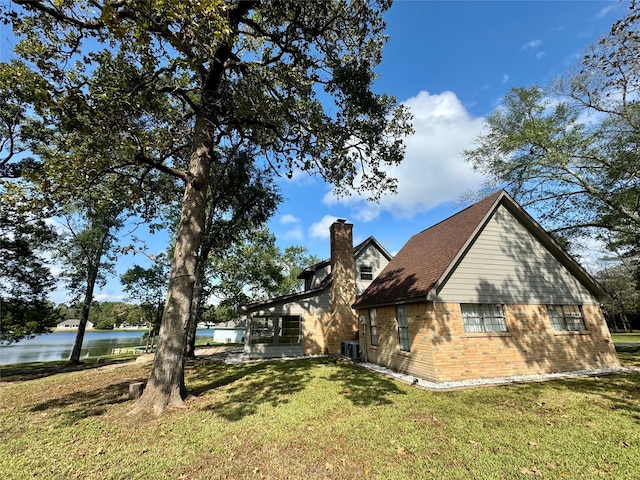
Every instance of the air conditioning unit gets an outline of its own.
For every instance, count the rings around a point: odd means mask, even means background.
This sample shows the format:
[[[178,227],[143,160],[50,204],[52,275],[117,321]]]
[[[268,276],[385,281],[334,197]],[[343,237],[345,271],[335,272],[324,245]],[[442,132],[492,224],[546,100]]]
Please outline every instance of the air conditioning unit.
[[[341,342],[341,355],[349,358],[355,360],[359,359],[359,341],[349,340]]]

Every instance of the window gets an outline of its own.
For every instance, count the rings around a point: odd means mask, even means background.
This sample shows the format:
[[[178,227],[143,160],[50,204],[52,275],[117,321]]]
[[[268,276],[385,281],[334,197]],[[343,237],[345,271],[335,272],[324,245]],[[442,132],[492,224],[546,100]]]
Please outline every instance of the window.
[[[373,279],[373,275],[372,268],[371,266],[361,266],[360,269],[360,279],[363,280],[371,280]]]
[[[408,319],[406,310],[406,306],[402,305],[398,305],[397,308],[398,337],[400,349],[402,351],[409,352],[410,350],[409,334],[408,325]]]
[[[251,344],[270,344],[275,343],[275,318],[260,317],[256,317],[251,320],[250,340]]]
[[[296,344],[300,343],[300,318],[297,316],[283,316],[281,319],[280,334],[278,339],[278,343],[283,344]]]
[[[301,325],[299,316],[283,316],[281,317],[254,317],[251,321],[250,344],[297,344],[301,343]]]
[[[505,316],[504,318],[502,305],[498,304],[461,304],[461,307],[465,332],[475,333],[490,332],[508,332]]]
[[[559,331],[585,331],[586,328],[581,308],[577,305],[547,305],[547,309],[551,324],[554,330]]]
[[[370,339],[370,341],[372,346],[378,346],[377,318],[377,313],[375,308],[371,308],[369,314]]]

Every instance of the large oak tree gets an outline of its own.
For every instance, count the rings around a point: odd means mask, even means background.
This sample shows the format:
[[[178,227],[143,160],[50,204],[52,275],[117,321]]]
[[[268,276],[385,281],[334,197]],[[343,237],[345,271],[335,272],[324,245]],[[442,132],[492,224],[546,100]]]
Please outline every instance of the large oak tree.
[[[340,193],[367,192],[375,199],[385,190],[395,190],[395,181],[386,175],[384,166],[400,163],[404,152],[403,137],[411,131],[408,112],[387,95],[374,93],[375,68],[381,60],[385,24],[381,15],[392,3],[387,0],[341,0],[317,2],[283,1],[78,0],[54,1],[17,0],[3,9],[3,18],[12,22],[14,32],[22,39],[15,51],[27,68],[47,84],[48,97],[41,111],[43,119],[51,121],[62,111],[90,105],[98,116],[130,111],[138,121],[116,143],[131,150],[139,169],[154,169],[181,180],[185,186],[168,291],[158,347],[148,384],[134,411],[162,411],[167,405],[182,406],[186,391],[184,383],[184,352],[188,321],[191,312],[197,260],[204,228],[210,171],[221,150],[235,144],[276,173],[291,176],[299,171],[320,175]],[[111,77],[104,77],[99,91],[86,88],[98,67],[113,56],[119,60],[111,67]],[[65,168],[81,175],[86,166],[78,162]],[[117,165],[93,165],[93,172],[118,169]],[[65,162],[65,156],[51,162]]]

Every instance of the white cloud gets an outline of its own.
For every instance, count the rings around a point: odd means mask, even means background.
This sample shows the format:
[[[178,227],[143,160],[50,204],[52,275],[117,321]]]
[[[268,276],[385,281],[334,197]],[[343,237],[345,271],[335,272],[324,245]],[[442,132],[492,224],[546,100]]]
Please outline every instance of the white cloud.
[[[95,301],[102,302],[119,302],[124,300],[125,296],[119,292],[117,293],[107,288],[103,290],[99,293],[94,296]]]
[[[288,240],[300,241],[304,240],[304,234],[302,228],[299,226],[297,226],[293,228],[284,233],[282,236],[283,239]]]
[[[300,222],[300,219],[290,214],[285,214],[280,217],[279,222],[280,224],[285,225],[295,224]]]
[[[603,8],[597,13],[595,17],[596,19],[600,19],[606,17],[606,16],[617,8],[617,5],[610,5]]]
[[[509,81],[510,77],[508,74],[503,74],[502,78],[501,83],[505,84],[506,83]]]
[[[313,238],[325,239],[329,237],[329,229],[331,225],[336,221],[338,217],[333,216],[329,215],[325,215],[320,221],[313,224],[309,229],[309,236]]]
[[[286,240],[298,241],[302,241],[304,239],[304,235],[302,227],[300,225],[301,219],[293,215],[289,214],[284,214],[278,219],[278,223],[282,225],[288,226],[290,228],[285,233],[280,235],[280,237]]]
[[[538,39],[537,40],[533,40],[525,44],[521,47],[521,50],[535,49],[538,48],[542,45],[542,41]]]
[[[535,58],[538,60],[546,56],[547,54],[548,53],[544,51],[540,51],[536,53]]]
[[[339,203],[350,206],[355,219],[362,222],[372,221],[383,211],[391,212],[395,218],[409,218],[420,212],[427,211],[442,203],[457,200],[462,193],[480,186],[482,182],[482,176],[474,172],[462,157],[462,150],[472,147],[472,139],[483,131],[484,119],[471,117],[454,93],[446,92],[439,94],[432,94],[424,91],[404,102],[412,111],[415,134],[406,140],[406,152],[404,161],[398,166],[386,169],[389,174],[398,179],[398,195],[384,195],[378,204],[366,201],[363,196],[355,196],[339,199],[330,192],[325,195],[323,202],[329,206]]]

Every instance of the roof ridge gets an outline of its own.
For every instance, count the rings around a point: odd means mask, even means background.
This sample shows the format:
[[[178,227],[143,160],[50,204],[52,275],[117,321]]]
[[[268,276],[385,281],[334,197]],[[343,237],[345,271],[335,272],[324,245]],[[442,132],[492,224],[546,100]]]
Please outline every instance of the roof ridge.
[[[425,298],[437,284],[463,250],[487,216],[507,192],[501,189],[441,221],[412,236],[380,274],[354,303],[358,306],[388,302],[396,299]]]

